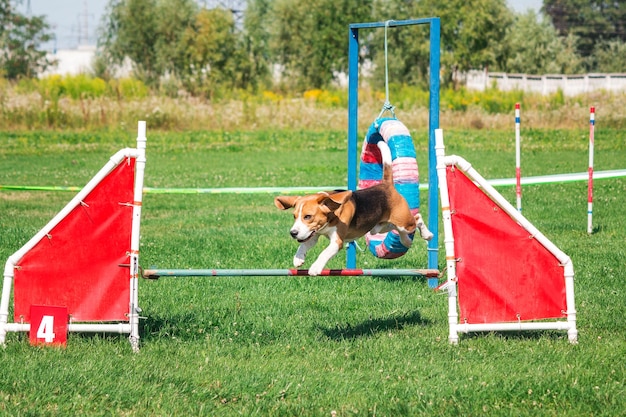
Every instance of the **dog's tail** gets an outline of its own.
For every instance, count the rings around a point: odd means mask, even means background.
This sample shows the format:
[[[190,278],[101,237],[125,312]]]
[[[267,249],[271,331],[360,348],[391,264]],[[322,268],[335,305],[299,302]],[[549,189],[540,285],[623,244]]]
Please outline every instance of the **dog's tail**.
[[[388,144],[384,140],[380,140],[377,145],[381,153],[383,169],[383,182],[393,183],[393,164],[391,151]]]

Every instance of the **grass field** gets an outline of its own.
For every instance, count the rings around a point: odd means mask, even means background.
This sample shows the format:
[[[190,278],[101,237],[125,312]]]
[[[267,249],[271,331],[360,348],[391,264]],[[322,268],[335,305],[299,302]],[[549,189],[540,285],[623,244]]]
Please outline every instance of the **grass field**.
[[[140,282],[141,351],[134,355],[125,336],[70,334],[67,349],[30,347],[26,334],[9,334],[6,347],[0,351],[0,415],[173,416],[201,415],[386,416],[414,415],[609,416],[626,415],[626,326],[623,321],[626,292],[624,261],[626,178],[596,181],[594,213],[595,234],[586,234],[586,183],[575,183],[528,186],[523,189],[524,215],[572,259],[576,273],[576,305],[578,313],[579,343],[571,346],[564,332],[503,333],[464,335],[457,347],[447,344],[447,297],[428,288],[424,280],[411,278],[301,277],[166,278]],[[345,132],[341,131],[151,132],[148,124],[146,187],[318,186],[346,184]],[[296,246],[288,235],[292,215],[276,210],[270,194],[213,195],[148,194],[144,196],[140,261],[143,267],[186,268],[289,268]],[[135,130],[122,132],[42,133],[32,132],[0,133],[0,185],[83,186],[120,147],[134,146]],[[0,259],[4,260],[19,248],[73,197],[71,192],[0,191]],[[524,130],[523,176],[587,171],[587,130]],[[463,155],[486,178],[512,177],[515,169],[512,131],[446,130],[447,153]],[[626,168],[626,134],[621,130],[596,130],[596,170]],[[359,266],[370,268],[425,268],[425,245],[416,244],[405,257],[392,261],[379,260],[368,254],[359,254]],[[427,172],[425,131],[413,132],[423,181]],[[327,266],[341,268],[346,260],[343,252]],[[513,203],[513,187],[499,189]],[[423,192],[423,208],[429,204]]]

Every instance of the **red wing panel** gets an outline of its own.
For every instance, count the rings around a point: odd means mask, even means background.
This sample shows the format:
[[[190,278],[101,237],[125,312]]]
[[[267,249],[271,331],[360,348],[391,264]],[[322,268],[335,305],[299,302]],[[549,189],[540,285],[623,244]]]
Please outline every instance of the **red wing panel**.
[[[564,271],[557,258],[535,239],[465,175],[457,168],[447,167],[447,182],[449,191],[452,225],[455,243],[455,252],[457,259],[458,295],[460,311],[460,322],[475,323],[489,323],[533,320],[564,317],[566,306]]]
[[[132,211],[135,159],[127,158],[102,180],[85,198],[82,203],[76,207],[63,219],[19,261],[15,270],[14,285],[14,321],[30,323],[30,305],[43,305],[66,306],[73,321],[83,322],[96,321],[128,321],[128,314],[130,291],[130,275],[128,265],[131,239]]]

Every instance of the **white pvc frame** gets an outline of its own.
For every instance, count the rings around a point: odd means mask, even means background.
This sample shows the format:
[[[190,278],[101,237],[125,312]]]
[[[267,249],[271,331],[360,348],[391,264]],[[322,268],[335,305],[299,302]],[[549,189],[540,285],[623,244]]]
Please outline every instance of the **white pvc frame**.
[[[436,141],[437,168],[444,229],[444,242],[446,255],[447,281],[439,288],[448,290],[448,298],[449,343],[458,344],[460,333],[487,331],[558,330],[567,331],[569,342],[577,343],[576,313],[574,298],[574,271],[571,259],[550,241],[515,208],[494,189],[466,160],[459,156],[445,156],[445,151],[442,129],[437,129],[435,133]],[[542,245],[557,258],[563,267],[566,293],[567,321],[516,322],[488,323],[480,324],[459,323],[459,314],[457,308],[457,290],[456,259],[448,190],[446,178],[446,166],[455,166],[462,171],[472,180],[497,204],[512,218],[517,222]]]
[[[94,323],[68,323],[68,332],[100,332],[128,334],[133,351],[139,351],[139,322],[138,291],[139,259],[139,236],[144,176],[146,159],[145,155],[146,145],[146,121],[139,121],[138,126],[137,149],[125,148],[113,155],[107,163],[59,213],[31,239],[15,253],[9,257],[5,265],[2,292],[2,297],[0,301],[0,345],[5,345],[6,332],[30,332],[30,323],[8,323],[10,298],[14,277],[14,269],[25,254],[30,250],[76,207],[80,205],[89,193],[112,171],[127,158],[136,158],[132,220],[129,278],[130,292],[128,322],[100,324]]]

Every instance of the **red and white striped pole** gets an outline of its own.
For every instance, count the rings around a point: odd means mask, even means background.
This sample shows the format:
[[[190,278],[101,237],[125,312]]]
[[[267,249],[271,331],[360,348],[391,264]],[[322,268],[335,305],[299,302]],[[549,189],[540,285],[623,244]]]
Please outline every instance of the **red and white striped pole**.
[[[521,160],[520,153],[521,155],[520,132],[520,104],[516,102],[515,107],[515,126],[516,148],[516,187],[517,209],[520,213],[522,211],[521,198]]]
[[[588,235],[593,233],[592,217],[593,215],[593,171],[594,149],[595,116],[595,107],[592,106],[590,109],[589,132],[589,156],[588,179],[588,208],[587,231]]]

